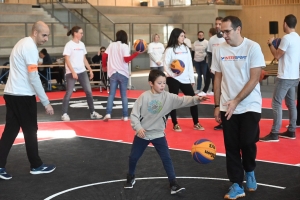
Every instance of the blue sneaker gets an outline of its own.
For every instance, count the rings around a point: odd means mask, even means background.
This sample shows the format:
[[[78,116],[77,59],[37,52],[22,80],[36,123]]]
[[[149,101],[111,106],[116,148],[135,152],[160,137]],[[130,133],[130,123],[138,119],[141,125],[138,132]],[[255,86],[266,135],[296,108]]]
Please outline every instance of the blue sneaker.
[[[0,178],[6,180],[8,180],[12,178],[12,176],[6,172],[5,168],[0,168]]]
[[[49,165],[43,164],[39,167],[37,168],[31,168],[30,173],[33,174],[42,174],[49,173],[53,172],[56,168],[56,166],[54,165]]]
[[[257,183],[255,178],[254,171],[250,171],[252,172],[246,172],[246,189],[250,191],[255,191],[257,188]]]
[[[224,199],[230,199],[234,200],[238,198],[246,196],[245,195],[243,186],[242,188],[236,183],[235,183],[229,188],[230,190],[224,197]]]

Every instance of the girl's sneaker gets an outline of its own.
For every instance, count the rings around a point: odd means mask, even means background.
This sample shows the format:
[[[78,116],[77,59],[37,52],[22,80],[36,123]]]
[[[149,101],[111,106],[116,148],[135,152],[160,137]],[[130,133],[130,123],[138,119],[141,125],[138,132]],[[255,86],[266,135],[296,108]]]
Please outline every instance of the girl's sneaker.
[[[194,128],[195,130],[199,130],[203,131],[206,129],[200,124],[198,123],[194,125]]]
[[[181,132],[182,130],[178,124],[176,124],[175,126],[174,124],[173,130],[177,132]]]
[[[108,120],[111,119],[111,115],[110,114],[106,114],[103,120],[106,122],[110,121]]]
[[[61,116],[61,120],[64,121],[70,121],[70,118],[68,114],[66,113],[65,113]]]
[[[101,119],[103,116],[98,113],[94,111],[91,115],[91,119]]]

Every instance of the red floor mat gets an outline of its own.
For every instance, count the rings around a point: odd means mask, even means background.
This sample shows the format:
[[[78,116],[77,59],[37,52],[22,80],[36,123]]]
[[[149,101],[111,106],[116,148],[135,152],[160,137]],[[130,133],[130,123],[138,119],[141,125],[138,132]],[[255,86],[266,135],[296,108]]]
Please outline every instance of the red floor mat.
[[[129,121],[125,122],[120,120],[111,120],[108,122],[87,120],[87,121],[56,122],[51,122],[39,123],[39,130],[43,134],[39,135],[39,140],[46,140],[51,138],[53,139],[59,137],[69,137],[68,133],[73,132],[78,136],[122,142],[131,143],[133,139],[134,132],[131,128]],[[225,153],[223,141],[223,135],[222,131],[216,131],[212,129],[217,123],[212,119],[200,119],[200,123],[205,127],[206,131],[197,131],[192,128],[192,119],[179,119],[179,123],[184,131],[180,132],[174,132],[172,129],[172,124],[170,120],[168,122],[166,133],[170,148],[190,151],[192,144],[197,140],[203,138],[209,139],[216,145],[218,153],[223,154]],[[297,129],[297,139],[293,140],[284,139],[280,139],[280,142],[274,143],[267,143],[259,142],[257,143],[258,151],[257,159],[266,161],[290,164],[300,164],[300,151],[297,150],[300,145],[300,131]],[[260,124],[261,126],[261,137],[269,133],[271,128],[272,120],[266,120],[262,119]],[[14,143],[24,143],[21,136]],[[0,133],[2,133],[4,126],[0,125]],[[283,127],[288,123],[286,119],[283,122]],[[286,130],[282,127],[282,131]]]

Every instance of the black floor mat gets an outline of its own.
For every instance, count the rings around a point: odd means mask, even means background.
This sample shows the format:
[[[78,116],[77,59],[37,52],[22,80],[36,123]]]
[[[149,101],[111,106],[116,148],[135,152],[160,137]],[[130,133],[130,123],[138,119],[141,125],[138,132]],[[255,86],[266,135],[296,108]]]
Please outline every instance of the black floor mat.
[[[171,195],[168,186],[168,182],[166,178],[158,178],[142,180],[137,180],[133,189],[123,189],[124,180],[128,169],[128,156],[132,145],[77,137],[69,139],[57,139],[39,142],[40,155],[45,163],[56,164],[57,168],[53,173],[42,175],[33,175],[29,174],[29,164],[26,155],[24,145],[17,145],[13,146],[8,158],[7,171],[13,175],[13,179],[6,181],[0,179],[0,200],[41,200],[55,194],[75,187],[102,182],[106,183],[89,186],[67,192],[51,198],[57,200],[114,200],[165,200],[182,199],[191,200],[195,199],[212,200],[222,199],[231,184],[230,182],[218,179],[227,179],[225,163],[225,158],[217,156],[215,160],[209,164],[203,165],[196,163],[191,157],[190,153],[171,150],[171,154],[179,184],[186,188],[185,195]],[[261,183],[283,187],[287,189],[276,188],[267,186],[259,185],[256,192],[246,192],[245,200],[300,200],[300,171],[298,167],[287,166],[269,163],[257,162],[256,175],[257,181]],[[137,165],[136,174],[136,178],[159,177],[166,177],[162,164],[154,148],[148,147]],[[203,177],[198,179],[194,178],[180,178],[183,177]],[[116,179],[116,182],[107,183]],[[208,180],[204,178],[213,178]]]

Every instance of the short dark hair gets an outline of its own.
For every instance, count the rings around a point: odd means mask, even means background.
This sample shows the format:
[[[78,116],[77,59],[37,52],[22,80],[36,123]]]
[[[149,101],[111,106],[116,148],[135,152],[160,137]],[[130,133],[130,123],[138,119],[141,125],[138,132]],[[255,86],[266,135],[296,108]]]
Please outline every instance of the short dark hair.
[[[106,47],[102,46],[100,49],[101,52],[102,49],[106,50]]]
[[[290,14],[286,16],[284,20],[284,21],[287,25],[289,28],[295,28],[297,23],[297,18],[292,14]]]
[[[203,33],[204,35],[204,32],[202,31],[198,31],[198,34],[196,35],[199,35],[199,33]]]
[[[210,27],[209,32],[212,36],[216,34],[217,33],[215,28],[211,28]]]
[[[223,19],[224,18],[219,16],[215,18],[215,21],[219,20],[222,21]]]
[[[152,82],[154,84],[155,81],[158,77],[163,76],[161,77],[166,77],[166,75],[160,70],[159,70],[153,69],[155,70],[151,70],[148,77],[148,81]]]
[[[116,34],[116,41],[120,41],[122,43],[128,44],[128,40],[127,33],[123,30],[119,30]]]
[[[239,26],[242,28],[242,23],[240,19],[238,17],[234,16],[225,16],[227,17],[223,18],[222,22],[226,22],[229,21],[233,24],[231,25],[234,30]]]
[[[82,29],[82,28],[78,26],[74,26],[73,28],[72,26],[72,29],[68,31],[67,36],[71,35],[74,36],[74,32],[78,33],[77,32],[81,29]]]
[[[48,54],[46,49],[44,48],[39,52],[43,54],[43,55],[47,55]]]

